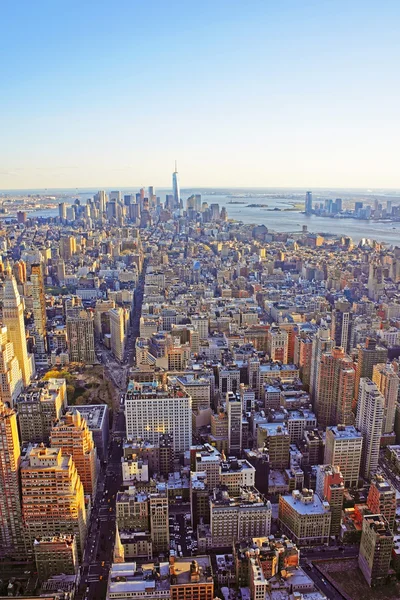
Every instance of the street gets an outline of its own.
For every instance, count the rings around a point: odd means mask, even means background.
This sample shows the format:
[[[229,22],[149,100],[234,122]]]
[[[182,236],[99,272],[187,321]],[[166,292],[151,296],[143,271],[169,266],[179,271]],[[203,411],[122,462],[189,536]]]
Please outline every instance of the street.
[[[115,510],[115,500],[117,492],[122,482],[121,460],[122,454],[122,443],[114,439],[125,435],[125,420],[123,412],[114,413],[114,420],[108,456],[107,466],[102,468],[98,484],[98,489],[91,515],[85,549],[84,558],[81,569],[81,580],[77,596],[78,600],[99,600],[106,597],[106,592],[109,569],[113,559],[116,515]]]

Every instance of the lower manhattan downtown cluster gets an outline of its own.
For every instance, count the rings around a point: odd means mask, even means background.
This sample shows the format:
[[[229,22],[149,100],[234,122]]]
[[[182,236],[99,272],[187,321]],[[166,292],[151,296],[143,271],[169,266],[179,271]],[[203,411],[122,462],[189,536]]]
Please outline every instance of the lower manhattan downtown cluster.
[[[181,191],[176,166],[171,189],[159,196],[153,187],[130,191],[10,193],[1,195],[0,272],[0,598],[15,596],[61,600],[350,600],[400,597],[400,247],[392,240],[400,215],[400,198],[345,193],[341,199],[308,192],[287,195]],[[350,235],[361,219],[371,239]],[[295,216],[299,223],[282,232],[282,219]],[[311,231],[325,219],[325,234]],[[336,234],[339,224],[348,234]]]

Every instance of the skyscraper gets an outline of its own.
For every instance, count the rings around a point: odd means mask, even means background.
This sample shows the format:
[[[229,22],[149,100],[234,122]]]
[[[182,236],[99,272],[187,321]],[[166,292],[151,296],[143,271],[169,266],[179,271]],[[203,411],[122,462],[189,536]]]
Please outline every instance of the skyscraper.
[[[386,363],[388,352],[387,348],[378,345],[376,339],[367,337],[365,344],[361,345],[358,350],[358,360],[356,368],[355,393],[355,399],[358,399],[359,389],[359,383],[361,378],[367,378],[372,379],[373,373],[373,366],[379,363]]]
[[[59,218],[62,220],[66,220],[66,206],[65,202],[61,202],[63,203],[59,203],[58,207],[59,211]]]
[[[15,355],[13,343],[9,341],[9,335],[6,327],[1,327],[0,332],[0,402],[8,403],[12,408],[23,388],[22,372],[17,358]]]
[[[228,449],[229,455],[233,455],[240,456],[242,448],[242,404],[239,396],[229,392],[226,396],[226,409],[228,417]]]
[[[173,192],[173,208],[175,209],[179,208],[180,204],[180,191],[178,174],[177,169],[177,164],[175,160],[175,170],[172,176]]]
[[[378,465],[380,441],[384,414],[384,399],[376,384],[367,378],[361,378],[360,380],[356,422],[356,427],[362,434],[364,439],[361,466],[361,473],[365,478],[369,479],[376,473]]]
[[[320,327],[313,340],[312,347],[312,360],[311,365],[310,388],[310,393],[313,401],[315,399],[318,393],[318,376],[322,353],[326,352],[330,352],[334,344],[331,338],[329,328],[327,327]]]
[[[322,354],[318,372],[317,391],[315,398],[315,408],[317,415],[319,425],[323,428],[338,423],[349,425],[353,423],[352,404],[354,393],[355,372],[352,361],[345,353],[342,347],[334,347],[331,352]]]
[[[336,426],[328,427],[326,431],[326,441],[324,463],[340,467],[346,487],[354,487],[358,485],[363,443],[363,435],[353,426],[336,425]]]
[[[77,538],[78,551],[82,557],[86,535],[87,521],[83,486],[71,455],[63,456],[60,448],[46,448],[42,446],[30,447],[26,457],[22,460],[21,467],[22,509],[24,522],[29,536],[29,543],[33,546],[35,537],[40,537],[58,534],[74,534]]]
[[[32,374],[31,362],[28,355],[24,319],[24,309],[17,287],[15,278],[11,274],[10,268],[7,269],[4,287],[3,308],[3,320],[7,328],[9,339],[13,344],[15,354],[18,360],[22,375],[24,385],[28,387]]]
[[[20,448],[16,416],[15,411],[7,407],[0,400],[0,556],[9,554],[20,559],[24,557],[25,551],[25,536],[22,522],[21,497],[19,478],[20,460]]]
[[[312,210],[312,193],[311,191],[307,191],[306,193],[305,200],[305,213],[307,214],[311,214]]]
[[[395,417],[397,400],[399,388],[399,378],[392,365],[382,364],[377,364],[373,366],[373,371],[372,380],[378,387],[384,398],[385,403],[384,410],[383,430],[382,431],[383,434],[393,432]]]
[[[39,362],[47,364],[47,355],[46,351],[47,347],[46,338],[46,305],[44,289],[43,270],[42,264],[32,264],[31,277],[32,289],[33,311],[35,330],[36,335],[35,336],[36,344],[35,355],[37,362]]]
[[[66,308],[66,320],[69,351],[71,362],[83,362],[88,364],[92,364],[96,362],[94,339],[94,318],[93,313],[84,309],[74,297],[71,301],[72,305]]]
[[[71,455],[82,483],[85,494],[95,496],[99,467],[96,449],[93,440],[93,436],[87,425],[86,421],[77,410],[73,412],[68,412],[54,424],[50,434],[50,444],[52,448],[61,448],[62,455]]]
[[[119,307],[111,309],[109,312],[110,320],[111,344],[111,348],[112,352],[117,359],[122,362],[124,358],[125,344],[125,325],[124,310]]]
[[[335,303],[335,308],[332,314],[332,337],[336,346],[342,346],[347,353],[351,350],[350,345],[353,314],[351,311],[351,304],[346,300],[342,300]]]

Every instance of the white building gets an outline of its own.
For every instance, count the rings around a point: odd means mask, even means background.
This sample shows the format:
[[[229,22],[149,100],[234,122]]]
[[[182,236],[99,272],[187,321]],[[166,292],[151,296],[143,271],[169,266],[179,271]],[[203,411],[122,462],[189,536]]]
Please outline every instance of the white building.
[[[361,472],[364,477],[368,479],[376,473],[378,466],[380,442],[384,416],[384,397],[380,392],[377,385],[367,378],[361,378],[360,382],[357,409],[356,426],[360,431],[364,438],[364,442],[362,456]]]
[[[133,388],[127,392],[125,399],[125,406],[127,437],[131,439],[141,439],[157,445],[162,434],[168,433],[173,435],[173,448],[175,453],[179,454],[189,450],[192,442],[192,422],[191,418],[192,406],[192,400],[181,389],[167,386],[161,387],[156,382],[148,383],[139,383],[135,382]]]
[[[392,365],[378,364],[373,366],[373,374],[372,379],[379,389],[384,398],[384,416],[382,434],[393,432],[394,428],[395,416],[399,387],[399,378]]]

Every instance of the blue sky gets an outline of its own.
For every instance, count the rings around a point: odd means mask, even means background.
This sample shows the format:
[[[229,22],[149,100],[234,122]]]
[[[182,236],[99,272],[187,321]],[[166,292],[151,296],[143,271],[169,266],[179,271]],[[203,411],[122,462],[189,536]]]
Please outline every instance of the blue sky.
[[[0,188],[168,185],[175,157],[179,167],[181,186],[384,187],[400,189],[398,146],[400,138],[399,68],[400,38],[398,31],[400,8],[399,1],[292,0],[136,1],[69,0],[33,1],[5,2],[1,6],[0,73]]]

